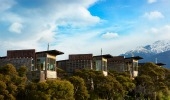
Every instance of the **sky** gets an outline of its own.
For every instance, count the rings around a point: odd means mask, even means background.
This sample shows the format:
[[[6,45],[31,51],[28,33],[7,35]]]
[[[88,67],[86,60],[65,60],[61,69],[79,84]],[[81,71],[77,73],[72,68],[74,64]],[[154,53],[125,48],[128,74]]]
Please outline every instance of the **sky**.
[[[94,55],[100,55],[102,47],[102,54],[110,54],[116,56],[122,54],[139,46],[143,46],[147,44],[150,44],[158,40],[170,40],[170,0],[0,0],[0,56],[5,56],[7,50],[30,49],[36,49],[36,51],[43,51],[47,50],[48,42],[51,50],[55,49],[61,51],[65,53],[64,55],[59,55],[57,60],[67,59],[69,54],[82,54],[91,53]]]

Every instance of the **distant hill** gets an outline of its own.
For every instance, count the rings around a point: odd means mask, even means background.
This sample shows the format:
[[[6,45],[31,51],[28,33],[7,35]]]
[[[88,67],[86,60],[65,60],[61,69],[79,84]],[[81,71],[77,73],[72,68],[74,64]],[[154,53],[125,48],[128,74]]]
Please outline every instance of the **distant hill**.
[[[162,63],[166,64],[165,67],[170,68],[170,40],[161,40],[154,42],[155,43],[149,45],[143,46],[138,47],[134,50],[127,51],[125,54],[120,54],[126,57],[136,56],[140,56],[144,58],[145,59],[140,60],[140,62],[154,62],[155,64],[156,60],[156,58],[158,63]]]

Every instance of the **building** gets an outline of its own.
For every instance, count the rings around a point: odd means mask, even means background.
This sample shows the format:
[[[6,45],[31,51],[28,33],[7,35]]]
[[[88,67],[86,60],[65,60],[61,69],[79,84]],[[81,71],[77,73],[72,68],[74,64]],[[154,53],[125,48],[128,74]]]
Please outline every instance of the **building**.
[[[161,67],[167,64],[161,63],[157,63],[155,64]]]
[[[94,56],[91,54],[71,54],[70,56],[69,54],[69,58],[68,60],[64,60],[58,61],[57,62],[58,67],[62,69],[68,73],[72,73],[77,69],[92,69],[98,71],[102,71],[105,76],[107,75],[107,59],[113,56],[109,55],[104,55]]]
[[[132,78],[137,76],[138,74],[138,60],[143,59],[143,58],[138,56],[134,57],[125,58],[124,56],[113,56],[109,54],[94,56],[91,54],[74,54],[70,55],[68,60],[57,61],[57,63],[58,67],[62,69],[68,73],[72,73],[77,69],[92,69],[98,71],[102,71],[105,76],[107,76],[108,73],[106,72],[111,71],[124,72],[128,72],[131,76]]]
[[[61,61],[56,61],[56,67],[61,69],[67,72],[70,72],[70,69],[67,68],[69,61],[70,60],[59,60]]]
[[[45,80],[49,78],[57,78],[56,65],[56,56],[65,53],[56,50],[52,50],[37,52],[35,52],[35,49],[29,49],[27,50],[8,50],[7,52],[7,56],[5,57],[0,57],[0,66],[3,66],[9,63],[13,64],[16,68],[17,69],[22,66],[26,66],[28,70],[27,76],[30,81],[41,81]]]
[[[156,63],[158,62],[154,63],[156,65],[160,67],[162,67],[167,64],[161,63]],[[150,62],[145,62],[143,63],[139,63],[139,66],[143,66],[147,63],[148,63]]]
[[[71,54],[70,53],[69,58],[68,60],[57,61],[57,66],[62,69],[68,73],[70,73],[70,74],[74,72],[75,70],[80,69],[93,69],[92,66],[93,59],[93,55],[91,54]]]
[[[143,58],[138,56],[134,57],[125,58],[124,56],[115,56],[113,57],[108,59],[108,70],[111,71],[124,72],[128,72],[131,76],[132,78],[137,76],[138,74],[138,60],[143,59]]]
[[[3,66],[9,63],[13,64],[16,68],[17,69],[22,66],[27,66],[28,71],[31,71],[34,66],[35,54],[35,49],[28,49],[26,50],[8,50],[7,52],[7,56],[3,57],[0,57],[0,66]]]
[[[104,55],[94,56],[93,59],[93,69],[97,71],[102,71],[105,76],[107,76],[108,72],[107,74],[108,69],[107,71],[108,68],[108,65],[107,65],[109,57],[110,58],[112,58],[112,56],[108,54]]]
[[[115,56],[113,57],[108,59],[108,69],[109,71],[113,71],[124,72],[125,70],[124,71],[125,64],[125,60],[124,56]]]
[[[132,78],[136,77],[137,75],[138,77],[138,62],[140,59],[144,59],[143,58],[139,56],[137,56],[133,57],[125,58],[125,67],[124,71],[127,72],[129,72]]]

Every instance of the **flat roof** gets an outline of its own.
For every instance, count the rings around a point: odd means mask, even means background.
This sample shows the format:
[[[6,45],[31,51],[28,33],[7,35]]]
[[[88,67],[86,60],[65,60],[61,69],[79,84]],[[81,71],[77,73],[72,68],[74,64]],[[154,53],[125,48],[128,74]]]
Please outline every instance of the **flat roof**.
[[[70,61],[68,59],[64,60],[59,60],[55,62],[59,62]]]
[[[117,61],[124,60],[124,56],[113,56],[113,58],[108,59],[112,61],[114,61],[112,60]]]
[[[94,54],[90,53],[88,54],[69,54],[69,56],[82,56],[91,55],[92,56]]]
[[[93,57],[100,57],[109,58],[113,58],[113,56],[109,54],[104,54],[106,55],[98,55]]]
[[[8,57],[7,56],[4,56],[0,57],[0,59],[4,59]]]
[[[65,54],[63,52],[56,50],[47,50],[49,51],[44,51],[36,52],[36,54],[43,53],[47,53],[53,55],[58,55]]]
[[[161,63],[156,63],[156,65],[161,66],[165,65],[167,64]]]
[[[129,57],[124,59],[133,59],[138,60],[143,59],[143,58],[139,56],[134,56],[136,57]]]
[[[21,50],[17,49],[19,50],[6,50],[9,51],[35,51],[35,49],[19,49]]]

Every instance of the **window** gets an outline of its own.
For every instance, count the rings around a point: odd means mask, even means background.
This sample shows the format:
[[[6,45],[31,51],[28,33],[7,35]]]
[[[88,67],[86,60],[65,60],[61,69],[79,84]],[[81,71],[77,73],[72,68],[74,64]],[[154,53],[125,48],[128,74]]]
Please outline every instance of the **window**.
[[[138,71],[138,62],[133,62],[133,69],[134,71]]]
[[[47,60],[48,65],[47,63],[47,70],[54,71],[55,71],[56,64],[54,63],[56,62],[55,59],[49,58]]]

